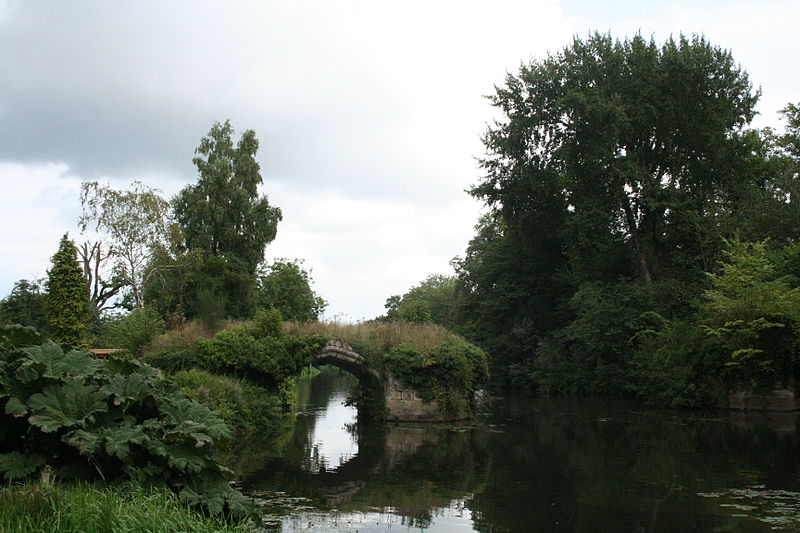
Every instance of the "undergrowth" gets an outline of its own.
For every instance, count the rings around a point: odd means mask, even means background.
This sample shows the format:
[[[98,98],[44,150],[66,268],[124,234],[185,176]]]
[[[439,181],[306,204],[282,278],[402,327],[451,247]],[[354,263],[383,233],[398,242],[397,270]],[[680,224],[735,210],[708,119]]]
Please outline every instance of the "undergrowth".
[[[186,507],[174,494],[163,488],[144,488],[134,485],[102,488],[86,484],[71,485],[31,483],[21,486],[9,486],[0,490],[0,530],[4,533],[172,533],[181,532],[204,533],[249,533],[252,528],[249,521],[230,522],[219,516],[208,516]]]

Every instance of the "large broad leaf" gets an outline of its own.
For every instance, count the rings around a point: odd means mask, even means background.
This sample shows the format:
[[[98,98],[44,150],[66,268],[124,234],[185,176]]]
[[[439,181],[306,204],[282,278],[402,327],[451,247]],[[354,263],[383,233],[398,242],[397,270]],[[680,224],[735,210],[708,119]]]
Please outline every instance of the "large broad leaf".
[[[61,379],[73,377],[86,377],[94,374],[103,366],[103,362],[93,358],[92,354],[76,350],[65,352],[62,346],[52,342],[48,342],[39,346],[34,346],[23,350],[30,360],[25,364],[31,364],[46,378]]]
[[[167,452],[166,457],[169,466],[184,472],[197,473],[203,470],[208,464],[206,458],[195,449],[188,446],[167,446]]]
[[[0,348],[4,351],[42,343],[42,336],[37,332],[35,328],[29,326],[13,325],[2,325],[0,328]]]
[[[46,432],[52,432],[64,427],[70,427],[78,425],[94,414],[100,412],[105,412],[108,408],[106,401],[108,393],[101,391],[95,385],[87,385],[77,378],[60,385],[46,387],[42,393],[32,395],[28,402],[32,415],[28,420]]]
[[[42,455],[34,454],[28,455],[17,452],[10,452],[12,453],[0,454],[0,471],[7,480],[24,478],[32,474],[40,467],[45,464],[45,459]]]
[[[100,389],[114,396],[113,403],[118,406],[124,403],[139,401],[151,392],[150,379],[140,374],[123,375],[119,374],[112,377],[107,384]]]
[[[5,407],[5,413],[16,417],[20,417],[25,415],[28,413],[27,406],[21,402],[18,398],[12,396],[8,400]]]
[[[99,448],[99,446],[102,441],[99,434],[80,429],[65,434],[62,438],[63,442],[78,449],[81,454],[88,455],[95,453]]]
[[[165,423],[174,426],[166,434],[169,438],[186,437],[193,439],[196,447],[200,447],[214,439],[231,437],[231,431],[220,417],[213,411],[204,405],[187,398],[181,398],[169,402],[161,407],[161,411],[166,415],[164,419]]]
[[[14,378],[18,381],[22,383],[30,383],[40,378],[40,374],[33,366],[33,362],[27,361],[21,365],[17,369],[14,374]]]
[[[104,431],[105,441],[105,448],[108,453],[124,460],[130,456],[130,444],[143,444],[150,438],[141,425],[134,426],[132,425],[121,425],[123,426]]]

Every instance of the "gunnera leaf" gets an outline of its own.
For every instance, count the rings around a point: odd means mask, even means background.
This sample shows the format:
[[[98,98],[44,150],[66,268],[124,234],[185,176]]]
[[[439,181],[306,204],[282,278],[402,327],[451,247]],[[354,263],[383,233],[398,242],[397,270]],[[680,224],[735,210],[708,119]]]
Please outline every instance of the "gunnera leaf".
[[[45,464],[45,457],[41,455],[35,454],[27,455],[16,451],[4,454],[0,454],[0,471],[7,480],[19,479],[27,477],[33,473],[40,467]]]
[[[35,328],[28,326],[15,325],[4,325],[0,326],[0,348],[7,349],[13,349],[38,344],[42,342],[42,336],[37,332]]]
[[[44,377],[58,379],[73,377],[86,377],[94,374],[103,366],[103,362],[93,358],[91,354],[76,350],[65,352],[61,345],[49,341],[39,346],[34,346],[23,350],[35,367]]]
[[[125,461],[130,455],[130,444],[142,444],[149,439],[142,426],[124,425],[119,427],[104,431],[105,450],[109,453]]]
[[[99,444],[101,443],[101,439],[99,435],[85,430],[80,429],[68,433],[61,438],[63,442],[78,449],[81,454],[88,455],[95,453],[99,448]]]
[[[175,426],[166,433],[171,437],[182,436],[194,439],[196,447],[201,447],[215,439],[231,437],[231,431],[219,415],[201,403],[185,398],[170,401],[160,409],[166,415],[165,423]]]
[[[45,432],[52,432],[62,428],[78,425],[95,413],[104,412],[108,409],[106,400],[108,393],[98,390],[97,386],[85,384],[80,379],[72,379],[61,385],[52,385],[45,387],[42,393],[34,394],[28,401],[32,414],[29,419],[30,423],[39,427]]]
[[[114,396],[113,404],[118,406],[125,402],[138,401],[145,397],[152,390],[148,383],[150,379],[140,374],[135,373],[128,375],[116,375],[111,378],[107,384],[100,389]]]
[[[200,472],[208,465],[205,457],[193,447],[180,445],[169,445],[165,448],[167,452],[166,457],[169,466],[183,472],[196,473]]]
[[[27,406],[21,402],[17,397],[11,396],[8,400],[6,404],[5,409],[6,414],[16,417],[20,417],[25,415],[28,413]]]

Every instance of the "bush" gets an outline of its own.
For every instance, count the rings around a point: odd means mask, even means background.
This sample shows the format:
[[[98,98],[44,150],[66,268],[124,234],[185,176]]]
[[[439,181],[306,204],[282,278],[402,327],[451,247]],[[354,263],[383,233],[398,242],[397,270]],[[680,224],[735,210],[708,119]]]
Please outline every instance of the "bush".
[[[714,381],[720,374],[721,369],[715,359],[712,341],[698,324],[680,320],[666,321],[656,315],[652,315],[653,320],[652,329],[643,330],[637,337],[639,347],[632,361],[630,390],[638,395],[647,403],[651,405],[667,407],[699,407],[719,404],[719,383]]]
[[[237,433],[257,432],[261,435],[277,433],[280,428],[284,413],[289,409],[291,398],[286,387],[277,392],[272,392],[245,380],[211,374],[197,369],[179,371],[170,378],[185,395],[204,404],[218,413],[230,427],[234,428]]]
[[[106,324],[94,342],[96,347],[107,348],[122,348],[139,357],[155,338],[164,331],[164,322],[160,315],[153,309],[145,307],[135,309],[128,315],[116,317]]]
[[[735,240],[727,242],[728,248],[718,274],[709,274],[713,287],[704,293],[699,319],[707,334],[714,340],[718,350],[722,376],[729,387],[764,391],[788,383],[800,361],[800,287],[792,276],[782,274],[766,243],[750,243]]]
[[[197,360],[200,367],[211,372],[231,375],[247,379],[263,386],[274,388],[286,379],[298,375],[304,367],[312,363],[315,357],[327,340],[323,337],[313,337],[302,339],[292,336],[260,336],[260,328],[250,328],[246,326],[237,326],[219,333],[210,340],[201,339],[197,340]]]
[[[178,493],[182,501],[205,506],[212,511],[244,511],[244,498],[228,486],[225,477],[226,469],[215,461],[212,454],[215,440],[228,438],[231,432],[219,416],[205,406],[188,398],[160,376],[160,372],[147,364],[112,357],[105,361],[94,359],[90,354],[42,340],[35,330],[18,326],[2,326],[0,332],[0,479],[6,481],[33,477],[47,464],[60,478],[128,480],[147,485],[166,485]]]

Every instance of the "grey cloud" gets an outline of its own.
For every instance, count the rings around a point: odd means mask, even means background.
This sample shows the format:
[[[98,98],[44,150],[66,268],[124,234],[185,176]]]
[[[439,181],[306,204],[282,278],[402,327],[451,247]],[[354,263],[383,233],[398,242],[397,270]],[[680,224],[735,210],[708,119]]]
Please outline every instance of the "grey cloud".
[[[79,3],[15,2],[0,29],[0,160],[28,163],[54,161],[67,163],[72,174],[91,179],[132,179],[143,173],[156,173],[187,182],[194,176],[191,160],[195,146],[214,120],[232,119],[235,129],[255,129],[263,146],[260,155],[264,175],[320,187],[335,183],[359,195],[408,195],[415,185],[435,182],[409,154],[398,153],[391,141],[405,111],[398,107],[363,43],[343,38],[343,28],[332,23],[335,9],[318,15],[306,8],[250,5],[188,2],[167,5],[153,2],[118,4],[96,1]]]

